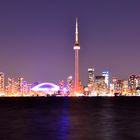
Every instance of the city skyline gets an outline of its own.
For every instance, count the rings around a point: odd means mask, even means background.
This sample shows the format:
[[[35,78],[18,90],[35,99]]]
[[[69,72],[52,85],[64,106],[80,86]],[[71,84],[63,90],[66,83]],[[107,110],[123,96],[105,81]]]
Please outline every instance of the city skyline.
[[[59,3],[58,1],[28,1],[20,2],[16,1],[12,2],[1,2],[0,13],[1,21],[0,25],[1,31],[1,38],[0,45],[1,51],[0,70],[8,75],[8,77],[17,77],[21,76],[30,81],[47,81],[55,83],[55,82],[66,78],[70,75],[74,76],[74,54],[73,50],[75,30],[75,17],[78,16],[80,31],[79,37],[81,49],[80,54],[80,79],[84,84],[88,82],[87,75],[87,71],[89,67],[95,68],[96,75],[100,75],[103,70],[107,68],[112,76],[117,76],[122,79],[126,79],[127,75],[136,74],[140,74],[140,70],[139,69],[140,65],[138,62],[139,58],[140,44],[139,38],[140,32],[140,23],[139,16],[140,10],[138,6],[140,2],[138,1],[133,2],[128,0],[109,2],[100,1],[101,3],[97,1],[72,1],[66,2],[63,0]]]

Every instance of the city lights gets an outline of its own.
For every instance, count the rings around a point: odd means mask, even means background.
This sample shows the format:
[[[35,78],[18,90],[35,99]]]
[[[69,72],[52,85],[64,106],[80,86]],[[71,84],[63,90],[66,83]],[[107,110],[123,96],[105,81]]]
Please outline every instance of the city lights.
[[[35,82],[35,84],[32,84],[26,81],[24,81],[24,78],[20,77],[15,81],[13,78],[8,78],[7,81],[8,84],[5,87],[5,74],[2,72],[0,72],[0,96],[10,97],[13,96],[19,97],[22,96],[77,96],[75,97],[82,96],[87,96],[91,97],[98,96],[140,96],[140,76],[133,74],[128,77],[128,79],[122,80],[124,79],[120,79],[117,77],[110,77],[110,73],[108,70],[104,70],[101,74],[102,75],[95,75],[96,71],[95,70],[92,66],[88,68],[87,73],[87,85],[83,85],[80,79],[79,58],[79,52],[80,48],[79,44],[78,27],[78,19],[76,18],[75,42],[75,44],[73,48],[74,49],[75,57],[75,72],[74,79],[72,75],[68,76],[66,84],[64,80],[60,80],[59,82],[55,84],[46,82],[45,83],[41,83]]]

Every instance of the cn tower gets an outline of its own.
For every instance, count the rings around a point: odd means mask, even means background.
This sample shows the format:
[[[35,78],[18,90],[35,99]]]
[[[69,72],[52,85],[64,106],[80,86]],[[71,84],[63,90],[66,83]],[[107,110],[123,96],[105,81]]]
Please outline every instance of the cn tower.
[[[79,73],[79,52],[80,48],[78,38],[78,20],[76,17],[76,24],[75,39],[75,44],[73,50],[74,48],[75,54],[75,74],[74,89],[74,93],[79,93],[80,86]]]

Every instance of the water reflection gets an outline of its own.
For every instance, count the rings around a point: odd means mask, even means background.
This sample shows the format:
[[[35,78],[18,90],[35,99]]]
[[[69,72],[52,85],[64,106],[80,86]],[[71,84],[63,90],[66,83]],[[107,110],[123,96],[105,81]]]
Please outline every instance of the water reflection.
[[[1,113],[0,122],[0,139],[5,140],[15,139],[26,140],[30,139],[37,140],[43,140],[47,139],[52,140],[109,140],[140,140],[140,113],[139,109],[140,105],[140,99],[136,98],[39,98],[21,99],[8,99],[11,101],[4,100],[2,103],[0,99],[0,115]]]

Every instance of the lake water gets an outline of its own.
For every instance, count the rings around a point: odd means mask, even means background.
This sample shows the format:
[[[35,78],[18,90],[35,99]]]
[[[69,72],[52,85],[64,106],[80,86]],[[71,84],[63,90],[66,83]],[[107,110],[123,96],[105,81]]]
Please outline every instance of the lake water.
[[[79,97],[68,98],[70,97],[37,97],[29,98],[31,97],[23,98],[0,98],[0,140],[140,140],[140,97]]]

